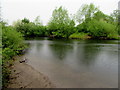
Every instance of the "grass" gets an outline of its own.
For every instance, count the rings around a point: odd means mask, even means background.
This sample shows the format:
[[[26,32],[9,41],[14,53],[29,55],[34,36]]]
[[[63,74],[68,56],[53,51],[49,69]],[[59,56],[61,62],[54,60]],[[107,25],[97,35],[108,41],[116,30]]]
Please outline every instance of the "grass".
[[[82,33],[73,33],[73,34],[69,36],[69,38],[74,39],[86,39],[90,38],[87,33],[86,33],[80,32]]]

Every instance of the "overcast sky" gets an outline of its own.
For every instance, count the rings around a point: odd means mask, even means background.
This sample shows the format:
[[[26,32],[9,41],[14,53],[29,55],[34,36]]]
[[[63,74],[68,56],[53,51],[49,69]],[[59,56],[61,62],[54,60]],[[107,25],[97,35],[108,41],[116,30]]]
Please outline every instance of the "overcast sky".
[[[25,17],[29,19],[31,20],[29,21],[33,21],[37,16],[40,16],[41,21],[42,19],[43,24],[46,24],[49,20],[52,14],[52,11],[56,8],[54,7],[58,7],[62,5],[64,7],[68,10],[69,14],[75,14],[79,8],[80,8],[82,4],[88,4],[93,3],[97,6],[99,6],[99,9],[104,12],[104,13],[109,15],[109,14],[113,12],[113,10],[117,9],[118,7],[118,1],[120,0],[0,0],[0,2],[2,9],[2,17],[6,20],[7,20],[10,25],[12,22],[17,20],[18,19],[23,19]]]

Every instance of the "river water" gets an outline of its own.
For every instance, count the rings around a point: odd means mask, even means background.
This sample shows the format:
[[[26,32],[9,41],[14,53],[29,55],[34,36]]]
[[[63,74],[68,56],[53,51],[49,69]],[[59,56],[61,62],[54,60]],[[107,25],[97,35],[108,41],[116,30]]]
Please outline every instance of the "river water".
[[[28,59],[28,64],[35,68],[35,69],[49,77],[50,80],[59,88],[117,88],[118,86],[118,41],[116,40],[70,40],[58,39],[40,38],[42,39],[30,40],[29,40],[24,41],[30,45],[28,50],[23,57],[29,58]]]

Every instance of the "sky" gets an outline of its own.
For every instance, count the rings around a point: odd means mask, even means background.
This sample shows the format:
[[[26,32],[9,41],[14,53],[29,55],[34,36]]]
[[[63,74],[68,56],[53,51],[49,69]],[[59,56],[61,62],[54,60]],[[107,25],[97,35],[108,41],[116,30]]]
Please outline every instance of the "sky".
[[[98,6],[101,11],[104,11],[102,12],[109,15],[111,15],[109,14],[113,12],[113,10],[118,9],[118,3],[120,0],[0,0],[0,4],[2,8],[1,10],[1,14],[3,19],[9,23],[7,24],[12,24],[12,22],[17,20],[20,19],[20,20],[24,18],[25,17],[29,19],[31,21],[32,21],[38,16],[40,16],[40,18],[43,24],[46,25],[47,23],[50,19],[52,15],[53,10],[57,7],[62,6],[68,10],[69,14],[75,14],[81,6],[83,4],[88,4],[92,3],[96,5],[94,6]]]

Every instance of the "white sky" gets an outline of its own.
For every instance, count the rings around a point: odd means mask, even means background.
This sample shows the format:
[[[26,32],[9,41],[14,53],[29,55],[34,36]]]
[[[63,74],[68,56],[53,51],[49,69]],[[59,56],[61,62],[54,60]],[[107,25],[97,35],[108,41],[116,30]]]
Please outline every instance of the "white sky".
[[[96,5],[94,6],[99,6],[99,9],[104,12],[104,13],[109,15],[109,14],[113,12],[113,10],[118,9],[118,1],[120,0],[0,0],[2,2],[0,2],[2,9],[2,17],[3,19],[8,21],[9,25],[10,24],[14,21],[18,20],[19,19],[23,19],[25,17],[29,19],[31,21],[32,21],[38,16],[40,16],[40,18],[44,25],[45,24],[49,21],[49,20],[52,14],[52,11],[56,8],[54,7],[58,7],[62,5],[64,7],[68,10],[69,14],[75,14],[79,8],[80,8],[82,4],[86,4],[93,3]]]

